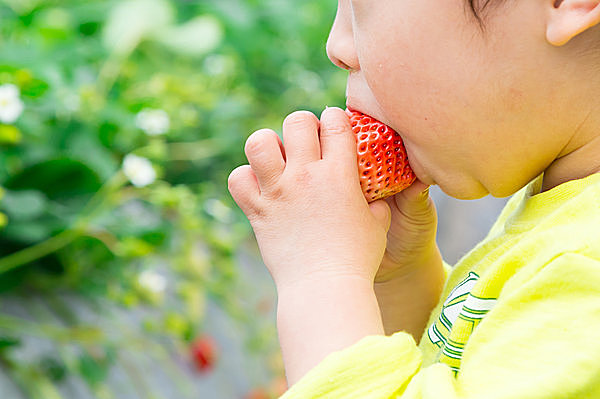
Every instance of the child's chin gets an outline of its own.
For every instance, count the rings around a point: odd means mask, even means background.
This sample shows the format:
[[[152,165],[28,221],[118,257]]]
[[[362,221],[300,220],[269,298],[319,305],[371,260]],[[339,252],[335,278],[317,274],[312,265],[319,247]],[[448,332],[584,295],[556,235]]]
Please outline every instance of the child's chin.
[[[491,193],[482,186],[483,185],[477,184],[473,185],[463,184],[451,184],[439,183],[438,186],[445,194],[456,199],[461,200],[475,200],[480,199],[490,194]]]

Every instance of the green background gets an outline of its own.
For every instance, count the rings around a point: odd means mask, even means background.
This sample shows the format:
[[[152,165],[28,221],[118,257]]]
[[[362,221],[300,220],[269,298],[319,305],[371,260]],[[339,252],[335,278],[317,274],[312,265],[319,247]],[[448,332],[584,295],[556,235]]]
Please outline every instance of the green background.
[[[331,65],[325,54],[325,43],[337,2],[317,0],[217,0],[197,1],[137,0],[115,1],[87,0],[0,0],[0,83],[17,85],[26,109],[15,123],[0,125],[0,213],[7,224],[0,229],[0,388],[1,397],[54,398],[193,398],[239,398],[262,386],[272,397],[283,372],[274,327],[272,286],[258,263],[248,224],[227,193],[227,176],[232,169],[246,162],[242,145],[250,133],[265,126],[279,131],[284,117],[297,108],[319,113],[326,105],[344,106],[345,73]],[[159,178],[145,188],[132,186],[122,172],[122,159],[130,153],[150,160]],[[215,368],[202,372],[194,368],[190,345],[198,336],[215,336],[219,352]],[[165,110],[171,127],[165,135],[151,136],[136,126],[136,114],[147,108]],[[147,270],[166,278],[166,289],[157,293],[140,284],[139,276]],[[249,363],[261,371],[236,366]]]

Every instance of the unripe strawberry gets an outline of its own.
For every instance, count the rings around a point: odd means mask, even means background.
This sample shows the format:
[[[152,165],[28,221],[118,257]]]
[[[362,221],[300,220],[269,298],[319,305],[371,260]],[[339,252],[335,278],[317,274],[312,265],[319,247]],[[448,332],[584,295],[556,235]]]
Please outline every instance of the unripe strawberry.
[[[287,391],[288,387],[286,378],[283,376],[278,376],[280,377],[276,377],[270,382],[269,387],[270,391],[278,398],[284,394]]]
[[[253,389],[244,396],[244,399],[271,399],[272,397],[266,389],[262,387],[258,387],[260,388],[255,388]]]
[[[358,165],[361,188],[368,202],[388,197],[397,193],[408,187],[415,181],[416,177],[408,162],[406,150],[399,134],[390,127],[375,119],[358,111],[352,111],[346,110],[357,142]]]
[[[217,346],[215,340],[210,336],[204,335],[197,338],[192,342],[191,349],[191,354],[194,362],[198,370],[202,372],[210,371],[213,368],[217,358]]]

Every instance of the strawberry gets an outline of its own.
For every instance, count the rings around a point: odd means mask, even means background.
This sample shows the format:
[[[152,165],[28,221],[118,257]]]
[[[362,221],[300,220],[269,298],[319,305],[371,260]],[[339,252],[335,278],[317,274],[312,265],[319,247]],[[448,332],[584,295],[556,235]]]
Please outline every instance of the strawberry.
[[[191,354],[196,366],[199,371],[204,372],[210,371],[212,369],[217,358],[217,346],[215,340],[210,336],[204,335],[197,338],[192,342],[191,349]]]
[[[269,385],[270,389],[275,395],[275,397],[279,398],[281,396],[287,391],[288,387],[286,378],[284,376],[280,376],[275,378],[271,381]]]
[[[390,127],[375,119],[358,111],[345,110],[349,117],[353,132],[356,136],[357,143],[358,165],[361,188],[368,202],[382,199],[395,194],[410,186],[415,181],[416,177],[408,162],[406,150],[399,134]]]
[[[244,399],[270,399],[273,397],[269,393],[265,388],[259,387],[260,388],[255,388],[249,392],[244,396]]]

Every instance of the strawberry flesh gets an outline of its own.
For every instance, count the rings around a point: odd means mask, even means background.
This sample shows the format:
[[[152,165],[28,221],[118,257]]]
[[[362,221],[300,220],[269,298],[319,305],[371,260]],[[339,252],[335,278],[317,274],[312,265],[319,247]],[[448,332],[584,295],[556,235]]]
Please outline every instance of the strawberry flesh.
[[[417,179],[409,164],[405,148],[400,135],[390,127],[375,119],[358,111],[346,110],[357,142],[358,165],[361,188],[368,202],[388,197],[397,193],[410,186]]]

